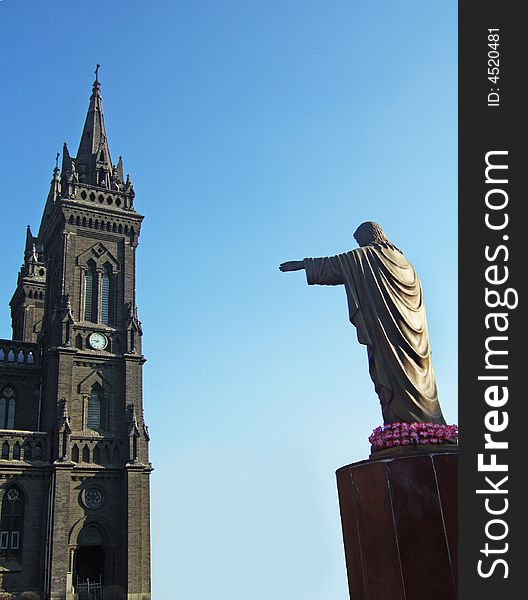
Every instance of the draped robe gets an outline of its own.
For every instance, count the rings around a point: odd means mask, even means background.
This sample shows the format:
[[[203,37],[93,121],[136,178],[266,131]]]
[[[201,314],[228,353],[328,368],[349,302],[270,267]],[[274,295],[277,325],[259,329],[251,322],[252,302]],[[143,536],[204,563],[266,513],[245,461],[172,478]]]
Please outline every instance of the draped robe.
[[[432,363],[425,308],[421,283],[414,269],[400,251],[387,247],[369,245],[331,257],[303,259],[308,285],[344,285],[348,299],[349,319],[356,328],[359,343],[367,345],[370,375],[381,403],[384,423],[403,422],[422,422],[445,423],[438,400],[437,389]]]

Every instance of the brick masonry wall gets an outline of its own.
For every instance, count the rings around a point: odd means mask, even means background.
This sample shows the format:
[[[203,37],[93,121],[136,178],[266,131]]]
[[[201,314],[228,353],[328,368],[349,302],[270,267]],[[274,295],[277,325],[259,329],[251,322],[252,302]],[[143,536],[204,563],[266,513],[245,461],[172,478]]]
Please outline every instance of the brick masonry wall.
[[[12,485],[16,485],[23,493],[25,506],[23,530],[21,541],[21,555],[19,563],[0,561],[0,587],[11,592],[36,591],[41,590],[44,567],[44,553],[46,538],[46,527],[47,517],[49,473],[48,469],[3,467],[0,466],[0,507],[5,493]]]

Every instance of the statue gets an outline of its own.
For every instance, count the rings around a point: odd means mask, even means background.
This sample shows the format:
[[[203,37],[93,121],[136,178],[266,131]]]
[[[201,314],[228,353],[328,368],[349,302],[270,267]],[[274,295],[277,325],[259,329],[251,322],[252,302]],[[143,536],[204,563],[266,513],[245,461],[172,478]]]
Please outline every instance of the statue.
[[[79,177],[76,168],[75,162],[71,160],[71,170],[69,178],[74,183],[78,183],[79,181]]]
[[[132,196],[130,197],[134,197],[135,195],[134,187],[131,181],[130,176],[131,175],[127,174],[125,185],[125,191],[129,193]]]
[[[76,188],[79,182],[79,178],[74,161],[71,161],[70,171],[69,171],[67,179],[70,198],[75,198]]]
[[[357,330],[358,341],[367,346],[370,374],[380,401],[385,425],[396,422],[430,422],[438,424],[445,424],[438,400],[437,389],[432,363],[425,309],[421,283],[414,269],[399,250],[388,239],[380,226],[373,222],[365,222],[353,234],[360,247],[352,251],[334,256],[321,258],[307,258],[301,261],[289,261],[279,265],[282,272],[305,270],[308,285],[344,285],[347,295],[350,320]]]
[[[121,191],[123,186],[122,185],[119,178],[119,174],[117,166],[113,166],[112,171],[111,181],[111,185],[112,189],[117,191]]]
[[[30,262],[37,263],[38,263],[38,255],[35,243],[32,243],[32,247],[31,252]]]

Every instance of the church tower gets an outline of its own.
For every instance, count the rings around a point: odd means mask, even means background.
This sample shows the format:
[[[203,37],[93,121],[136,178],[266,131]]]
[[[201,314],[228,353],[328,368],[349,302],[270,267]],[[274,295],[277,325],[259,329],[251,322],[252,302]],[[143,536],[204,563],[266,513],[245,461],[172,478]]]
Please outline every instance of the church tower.
[[[135,294],[136,251],[143,217],[134,209],[135,192],[129,176],[124,177],[122,159],[112,162],[104,120],[97,70],[85,123],[75,158],[64,144],[61,169],[55,167],[38,235],[27,230],[23,264],[11,303],[13,341],[0,340],[0,542],[0,589],[12,592],[35,591],[52,600],[71,600],[84,592],[94,599],[105,597],[150,600],[150,531],[148,430],[143,419],[141,325],[138,319]]]

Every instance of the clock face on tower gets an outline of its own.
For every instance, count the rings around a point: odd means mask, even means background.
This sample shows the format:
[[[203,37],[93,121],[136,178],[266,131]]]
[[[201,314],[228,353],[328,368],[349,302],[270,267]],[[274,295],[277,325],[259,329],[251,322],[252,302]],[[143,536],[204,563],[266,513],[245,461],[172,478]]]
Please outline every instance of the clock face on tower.
[[[88,340],[91,347],[96,350],[101,350],[105,349],[108,343],[107,337],[101,333],[95,332],[89,335]]]

